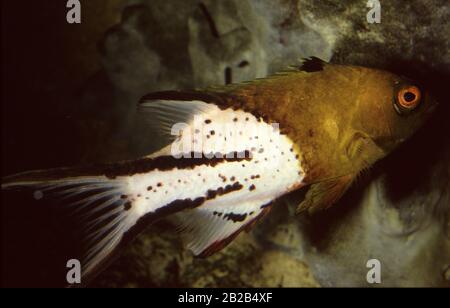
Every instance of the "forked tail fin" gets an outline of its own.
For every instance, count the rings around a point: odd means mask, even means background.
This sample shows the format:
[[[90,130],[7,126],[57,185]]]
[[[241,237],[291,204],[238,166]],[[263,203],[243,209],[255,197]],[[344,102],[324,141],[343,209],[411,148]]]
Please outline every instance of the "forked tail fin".
[[[123,179],[114,179],[103,176],[80,176],[55,178],[55,174],[61,174],[61,170],[55,170],[45,171],[34,171],[7,177],[2,180],[2,192],[13,190],[21,194],[30,194],[37,202],[54,205],[58,211],[73,222],[70,227],[76,226],[74,232],[80,248],[79,255],[67,257],[70,259],[74,258],[80,260],[82,282],[88,281],[102,264],[113,252],[121,242],[125,233],[135,224],[139,217],[122,197],[126,189],[126,184]]]

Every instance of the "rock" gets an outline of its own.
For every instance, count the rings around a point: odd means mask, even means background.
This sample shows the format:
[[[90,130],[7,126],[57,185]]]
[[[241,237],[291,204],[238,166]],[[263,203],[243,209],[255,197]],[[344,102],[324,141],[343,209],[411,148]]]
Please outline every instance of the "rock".
[[[244,25],[238,14],[239,5],[233,1],[209,1],[201,3],[188,23],[190,36],[189,53],[196,87],[205,87],[213,85],[220,85],[265,77],[267,73],[266,53],[259,41]]]

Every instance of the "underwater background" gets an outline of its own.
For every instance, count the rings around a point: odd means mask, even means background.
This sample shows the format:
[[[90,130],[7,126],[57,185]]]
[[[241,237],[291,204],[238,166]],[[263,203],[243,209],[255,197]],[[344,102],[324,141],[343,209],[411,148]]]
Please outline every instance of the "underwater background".
[[[149,129],[148,120],[137,114],[136,106],[140,97],[155,90],[182,89],[237,82],[266,76],[297,62],[304,57],[315,56],[334,63],[353,64],[387,69],[423,82],[431,87],[440,104],[438,112],[420,132],[394,153],[364,174],[339,203],[328,210],[314,215],[294,215],[295,204],[288,198],[275,206],[271,214],[250,233],[240,235],[229,247],[207,259],[196,259],[183,246],[173,227],[164,221],[150,227],[125,249],[124,253],[89,285],[93,287],[275,287],[366,286],[367,260],[377,258],[383,265],[381,286],[450,286],[450,114],[448,88],[450,81],[450,4],[445,0],[381,1],[381,23],[370,24],[366,21],[367,1],[257,0],[97,0],[82,2],[82,24],[67,24],[65,1],[2,1],[2,176],[26,170],[131,159],[150,153],[161,145],[158,135]],[[23,206],[16,200],[2,200],[2,286],[59,286],[58,275],[65,278],[65,268],[54,261],[69,242],[62,245],[46,210]]]

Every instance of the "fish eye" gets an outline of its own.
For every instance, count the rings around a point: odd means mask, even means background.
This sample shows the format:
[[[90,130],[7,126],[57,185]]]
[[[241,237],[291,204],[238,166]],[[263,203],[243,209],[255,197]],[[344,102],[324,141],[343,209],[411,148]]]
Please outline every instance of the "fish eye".
[[[421,99],[421,92],[417,86],[404,86],[398,90],[396,99],[394,104],[395,108],[398,113],[402,114],[406,112],[411,111],[418,107],[420,103]]]

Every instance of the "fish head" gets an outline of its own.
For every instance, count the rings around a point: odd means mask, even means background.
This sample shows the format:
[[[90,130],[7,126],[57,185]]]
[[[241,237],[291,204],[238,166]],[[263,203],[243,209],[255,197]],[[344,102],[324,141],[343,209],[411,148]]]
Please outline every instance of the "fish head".
[[[357,126],[359,131],[362,131],[371,138],[378,147],[386,154],[392,151],[399,145],[410,137],[427,121],[436,107],[437,103],[426,89],[419,84],[406,78],[385,71],[375,70],[369,70],[361,80],[362,86],[359,91],[358,98],[358,121]]]

